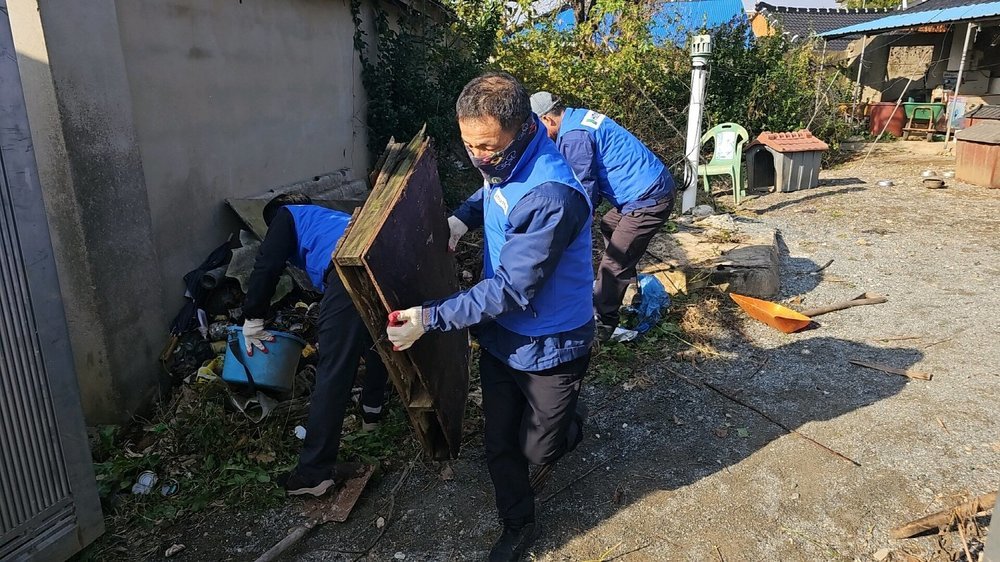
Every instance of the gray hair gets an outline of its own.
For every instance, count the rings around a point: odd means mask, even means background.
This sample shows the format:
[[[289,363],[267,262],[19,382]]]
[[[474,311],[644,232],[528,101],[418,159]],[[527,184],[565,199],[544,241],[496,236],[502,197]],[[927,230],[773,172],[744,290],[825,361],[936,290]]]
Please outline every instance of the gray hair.
[[[526,121],[531,113],[530,98],[525,88],[510,74],[502,72],[489,72],[470,81],[463,89],[456,103],[457,120],[479,120],[488,118],[496,119],[505,131],[515,130]]]

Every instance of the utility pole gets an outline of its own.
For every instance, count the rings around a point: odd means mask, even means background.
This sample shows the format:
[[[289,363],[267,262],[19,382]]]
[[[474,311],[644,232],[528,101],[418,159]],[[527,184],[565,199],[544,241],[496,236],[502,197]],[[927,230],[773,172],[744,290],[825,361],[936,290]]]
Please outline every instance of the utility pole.
[[[709,58],[711,54],[711,35],[699,35],[691,38],[690,47],[690,53],[692,60],[691,93],[685,155],[688,162],[688,173],[684,175],[688,183],[682,198],[682,212],[687,212],[695,206],[699,181],[698,169],[703,110],[707,81]]]
[[[945,149],[947,149],[951,132],[952,115],[962,82],[964,72],[970,43],[970,41],[974,44],[976,35],[978,35],[979,27],[976,23],[968,23],[958,72],[956,79],[955,90],[953,94],[949,99],[945,139]]]

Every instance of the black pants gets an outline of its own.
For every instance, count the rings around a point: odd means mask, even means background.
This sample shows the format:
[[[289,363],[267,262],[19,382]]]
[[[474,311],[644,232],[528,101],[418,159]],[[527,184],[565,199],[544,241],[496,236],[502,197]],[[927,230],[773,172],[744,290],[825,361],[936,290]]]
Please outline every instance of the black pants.
[[[381,407],[385,397],[387,371],[373,346],[373,340],[335,270],[331,267],[325,278],[326,288],[320,305],[319,324],[319,360],[316,372],[316,383],[311,398],[305,441],[300,456],[298,471],[307,478],[327,477],[331,472],[337,459],[345,414],[361,356],[365,358],[366,369],[361,398],[362,404],[371,407]]]
[[[669,217],[673,206],[674,197],[672,195],[659,201],[654,205],[636,210],[624,215],[615,209],[610,210],[601,219],[600,226],[606,247],[598,268],[594,292],[594,308],[598,321],[605,326],[616,327],[619,322],[619,311],[627,288],[637,277],[636,267],[646,250],[652,237],[657,233]]]
[[[485,421],[484,439],[488,467],[495,490],[497,508],[501,519],[508,525],[517,526],[534,521],[534,495],[529,484],[529,464],[542,465],[554,462],[576,446],[582,439],[582,419],[575,413],[582,380],[589,364],[590,354],[544,371],[528,372],[515,370],[485,351],[479,359]]]

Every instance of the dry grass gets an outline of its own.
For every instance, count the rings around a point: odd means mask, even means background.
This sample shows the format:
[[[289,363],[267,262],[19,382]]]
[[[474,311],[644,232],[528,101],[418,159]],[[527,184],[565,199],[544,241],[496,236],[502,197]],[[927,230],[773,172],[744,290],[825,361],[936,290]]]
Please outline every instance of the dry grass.
[[[680,308],[678,325],[689,348],[676,353],[678,359],[690,361],[703,359],[709,356],[715,356],[719,354],[713,344],[724,328],[723,314],[720,299],[715,296],[696,299]]]

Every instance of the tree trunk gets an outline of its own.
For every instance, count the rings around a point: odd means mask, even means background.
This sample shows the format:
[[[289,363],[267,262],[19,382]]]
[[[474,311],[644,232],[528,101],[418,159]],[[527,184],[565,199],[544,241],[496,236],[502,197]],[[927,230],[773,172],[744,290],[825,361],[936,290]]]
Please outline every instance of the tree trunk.
[[[575,21],[578,25],[588,20],[591,11],[595,3],[595,0],[572,0],[572,8],[574,12]]]

